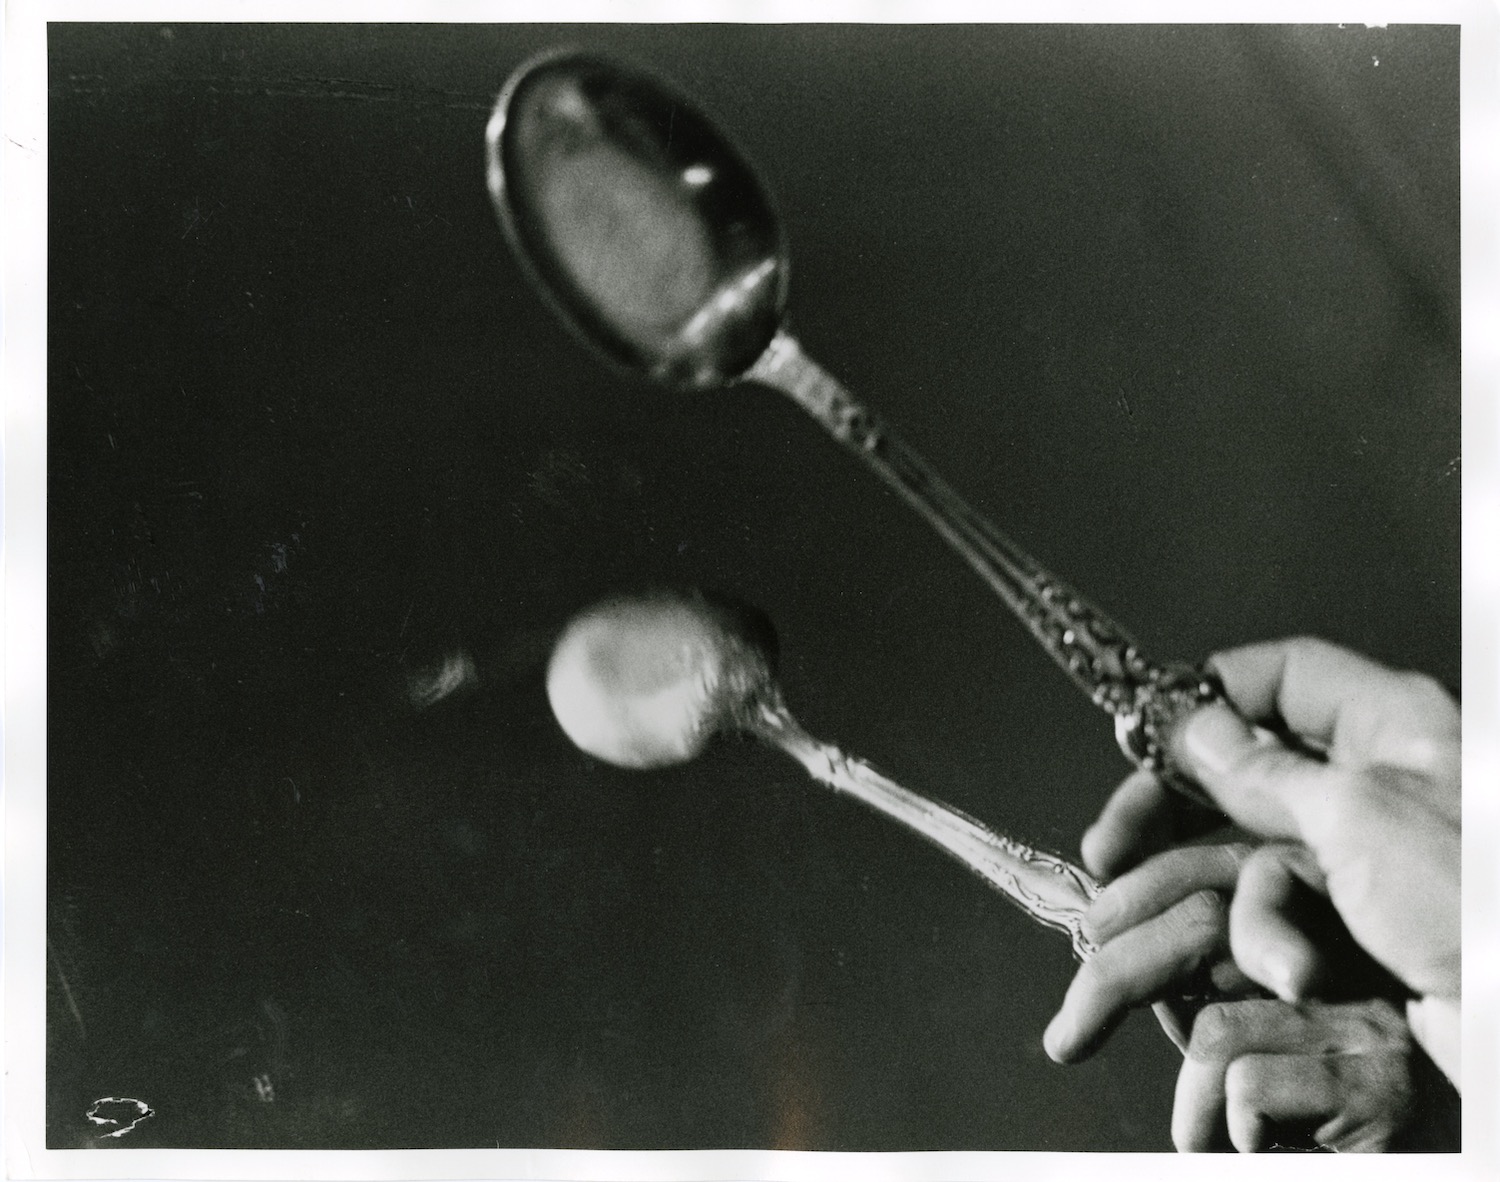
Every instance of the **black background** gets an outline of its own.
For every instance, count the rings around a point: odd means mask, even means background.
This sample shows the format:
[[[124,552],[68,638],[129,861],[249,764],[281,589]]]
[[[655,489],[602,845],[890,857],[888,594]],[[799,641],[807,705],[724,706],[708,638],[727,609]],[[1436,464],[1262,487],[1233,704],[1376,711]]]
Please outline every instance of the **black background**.
[[[673,77],[728,126],[777,194],[793,245],[792,327],[810,353],[893,421],[968,497],[1163,656],[1197,657],[1238,641],[1312,632],[1459,682],[1458,32],[1454,28],[645,26],[50,26],[48,1137],[55,1148],[88,1143],[87,1106],[103,1095],[141,1097],[159,1114],[119,1144],[300,1147],[489,1146],[879,1149],[1165,1149],[1177,1052],[1141,1014],[1091,1064],[1065,1069],[1045,1060],[1039,1037],[1072,972],[1067,947],[915,838],[814,786],[777,754],[730,741],[689,767],[651,775],[611,771],[574,751],[551,722],[541,683],[551,639],[570,613],[603,594],[646,584],[709,584],[756,602],[778,623],[787,698],[809,728],[1014,834],[1069,852],[1124,767],[1105,724],[939,540],[783,399],[752,387],[687,398],[607,372],[550,318],[507,253],[483,188],[482,132],[495,91],[521,59],[562,41],[622,52]],[[448,658],[473,664],[466,690],[420,710],[412,696]]]

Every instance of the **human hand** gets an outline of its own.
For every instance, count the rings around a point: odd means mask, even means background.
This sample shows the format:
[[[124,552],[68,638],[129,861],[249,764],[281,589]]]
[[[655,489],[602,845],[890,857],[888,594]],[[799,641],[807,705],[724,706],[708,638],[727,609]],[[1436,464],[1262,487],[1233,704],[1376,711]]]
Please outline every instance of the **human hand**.
[[[1220,703],[1198,710],[1179,727],[1170,748],[1180,768],[1197,779],[1228,816],[1257,836],[1276,839],[1244,859],[1229,914],[1230,947],[1243,972],[1289,1001],[1308,995],[1331,971],[1328,956],[1290,918],[1299,892],[1306,886],[1326,895],[1357,942],[1425,1002],[1413,1015],[1416,1034],[1452,1078],[1457,1073],[1456,1016],[1460,991],[1459,838],[1460,714],[1457,706],[1435,680],[1399,672],[1325,642],[1298,638],[1221,652],[1210,662],[1239,713]],[[1178,837],[1182,818],[1199,818],[1203,811],[1170,801],[1166,790],[1147,777],[1130,777],[1084,839],[1085,862],[1104,874]],[[1284,727],[1309,747],[1327,752],[1326,761],[1298,751],[1246,721]],[[1433,1037],[1441,1018],[1452,1040]]]
[[[1304,1003],[1296,1006],[1275,999],[1249,999],[1209,1005],[1197,1015],[1176,1088],[1172,1126],[1173,1143],[1181,1153],[1233,1149],[1248,1153],[1275,1147],[1284,1140],[1300,1141],[1310,1131],[1314,1146],[1346,1152],[1383,1152],[1408,1131],[1415,1109],[1412,1067],[1415,1053],[1406,1024],[1388,1001],[1373,1000],[1342,1004]]]
[[[1054,1061],[1073,1062],[1091,1055],[1132,1007],[1155,1002],[1157,1015],[1170,1037],[1185,1051],[1193,1006],[1211,996],[1217,1000],[1260,993],[1259,985],[1231,959],[1230,896],[1257,849],[1228,830],[1217,843],[1176,846],[1134,864],[1141,846],[1120,842],[1106,849],[1098,840],[1085,840],[1084,857],[1089,869],[1109,881],[1081,916],[1083,934],[1099,949],[1078,968],[1060,1009],[1044,1034],[1044,1045]],[[1401,995],[1401,986],[1362,950],[1335,921],[1319,933],[1324,961],[1338,960],[1337,981],[1328,981],[1324,1001]],[[1153,798],[1162,788],[1148,773],[1135,773],[1116,793],[1109,807],[1118,819],[1120,802]],[[1207,822],[1190,813],[1188,829]],[[1095,826],[1088,837],[1098,838],[1102,826]],[[1156,838],[1168,838],[1166,829],[1158,829]],[[1115,825],[1133,839],[1128,826]]]
[[[1061,1007],[1044,1034],[1044,1048],[1056,1062],[1075,1062],[1091,1055],[1132,1007],[1159,1001],[1158,1016],[1170,1036],[1185,1051],[1191,1018],[1184,1019],[1174,1001],[1193,991],[1239,996],[1256,989],[1230,958],[1227,897],[1252,849],[1245,843],[1177,847],[1156,855],[1107,884],[1082,915],[1083,932],[1099,949],[1078,968]]]
[[[1092,1053],[1131,1006],[1155,1000],[1158,1017],[1185,1055],[1174,1108],[1173,1139],[1179,1150],[1264,1149],[1281,1142],[1349,1151],[1455,1148],[1458,1140],[1456,1095],[1426,1059],[1411,1047],[1408,1029],[1389,1000],[1367,1000],[1341,1005],[1311,1003],[1300,1006],[1243,994],[1256,988],[1229,959],[1228,904],[1220,891],[1230,890],[1253,849],[1247,843],[1172,848],[1132,868],[1106,886],[1082,918],[1085,933],[1100,947],[1081,967],[1043,1041],[1054,1060],[1071,1063]],[[1366,959],[1360,983],[1374,990],[1393,982]],[[1191,985],[1217,992],[1219,1000],[1203,1008],[1203,998],[1181,999]]]

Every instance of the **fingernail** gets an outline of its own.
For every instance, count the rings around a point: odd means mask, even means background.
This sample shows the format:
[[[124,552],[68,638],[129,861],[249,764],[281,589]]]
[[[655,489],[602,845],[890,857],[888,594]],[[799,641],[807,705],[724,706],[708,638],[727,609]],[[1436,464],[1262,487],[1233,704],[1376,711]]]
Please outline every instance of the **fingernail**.
[[[1294,1003],[1301,1000],[1301,990],[1296,978],[1292,963],[1280,955],[1273,952],[1265,956],[1262,962],[1263,983],[1285,1002]]]
[[[1227,704],[1217,703],[1192,714],[1181,729],[1178,740],[1179,750],[1191,768],[1203,774],[1211,776],[1225,772],[1247,747],[1254,744],[1254,732]]]
[[[1059,1063],[1067,1063],[1076,1033],[1076,1025],[1070,1012],[1065,1006],[1053,1018],[1043,1034],[1043,1046],[1050,1058]]]

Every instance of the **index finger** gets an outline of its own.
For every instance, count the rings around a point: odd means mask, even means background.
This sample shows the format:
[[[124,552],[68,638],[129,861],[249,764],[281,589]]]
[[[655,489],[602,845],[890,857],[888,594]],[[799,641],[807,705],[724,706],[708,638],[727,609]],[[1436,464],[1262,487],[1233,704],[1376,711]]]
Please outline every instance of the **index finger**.
[[[1151,771],[1137,770],[1123,781],[1105,803],[1097,820],[1087,829],[1080,843],[1085,867],[1098,877],[1109,879],[1126,872],[1148,858],[1180,842],[1199,836],[1223,824],[1222,815],[1199,805],[1166,786]]]
[[[1222,678],[1229,699],[1252,722],[1280,719],[1296,734],[1326,748],[1334,760],[1345,758],[1364,763],[1388,763],[1425,772],[1435,771],[1434,761],[1456,759],[1460,727],[1458,706],[1437,681],[1424,675],[1399,671],[1343,647],[1316,638],[1300,637],[1233,648],[1214,655],[1207,664]]]

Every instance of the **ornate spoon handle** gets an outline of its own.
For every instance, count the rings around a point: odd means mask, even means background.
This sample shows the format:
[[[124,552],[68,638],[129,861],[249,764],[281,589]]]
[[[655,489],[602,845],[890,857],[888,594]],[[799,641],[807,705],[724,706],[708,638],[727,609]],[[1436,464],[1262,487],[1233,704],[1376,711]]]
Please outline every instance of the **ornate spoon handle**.
[[[1088,960],[1099,948],[1082,931],[1082,915],[1102,887],[1088,872],[1060,857],[995,831],[957,809],[904,788],[863,761],[807,734],[781,701],[778,690],[764,691],[738,722],[741,729],[789,754],[817,781],[884,814],[945,851],[1007,897],[1036,922],[1066,934],[1079,961]],[[1161,1027],[1178,1049],[1185,1052],[1195,1013],[1216,994],[1166,998],[1152,1005]]]
[[[813,779],[888,816],[940,848],[980,876],[1038,922],[1067,934],[1080,961],[1098,949],[1082,932],[1081,916],[1101,888],[1097,881],[1084,870],[1055,855],[996,832],[957,809],[904,788],[867,763],[809,735],[779,700],[779,694],[760,700],[741,722],[742,729],[777,747],[803,765]]]
[[[930,466],[842,385],[807,356],[792,336],[780,330],[764,353],[743,376],[786,393],[914,507],[985,580],[1076,685],[1115,719],[1116,738],[1124,753],[1137,766],[1157,772],[1170,784],[1202,803],[1210,803],[1200,789],[1170,766],[1166,742],[1172,726],[1191,710],[1223,696],[1222,686],[1211,673],[1183,664],[1162,665],[1149,660],[1113,620],[1041,566],[960,497]]]

